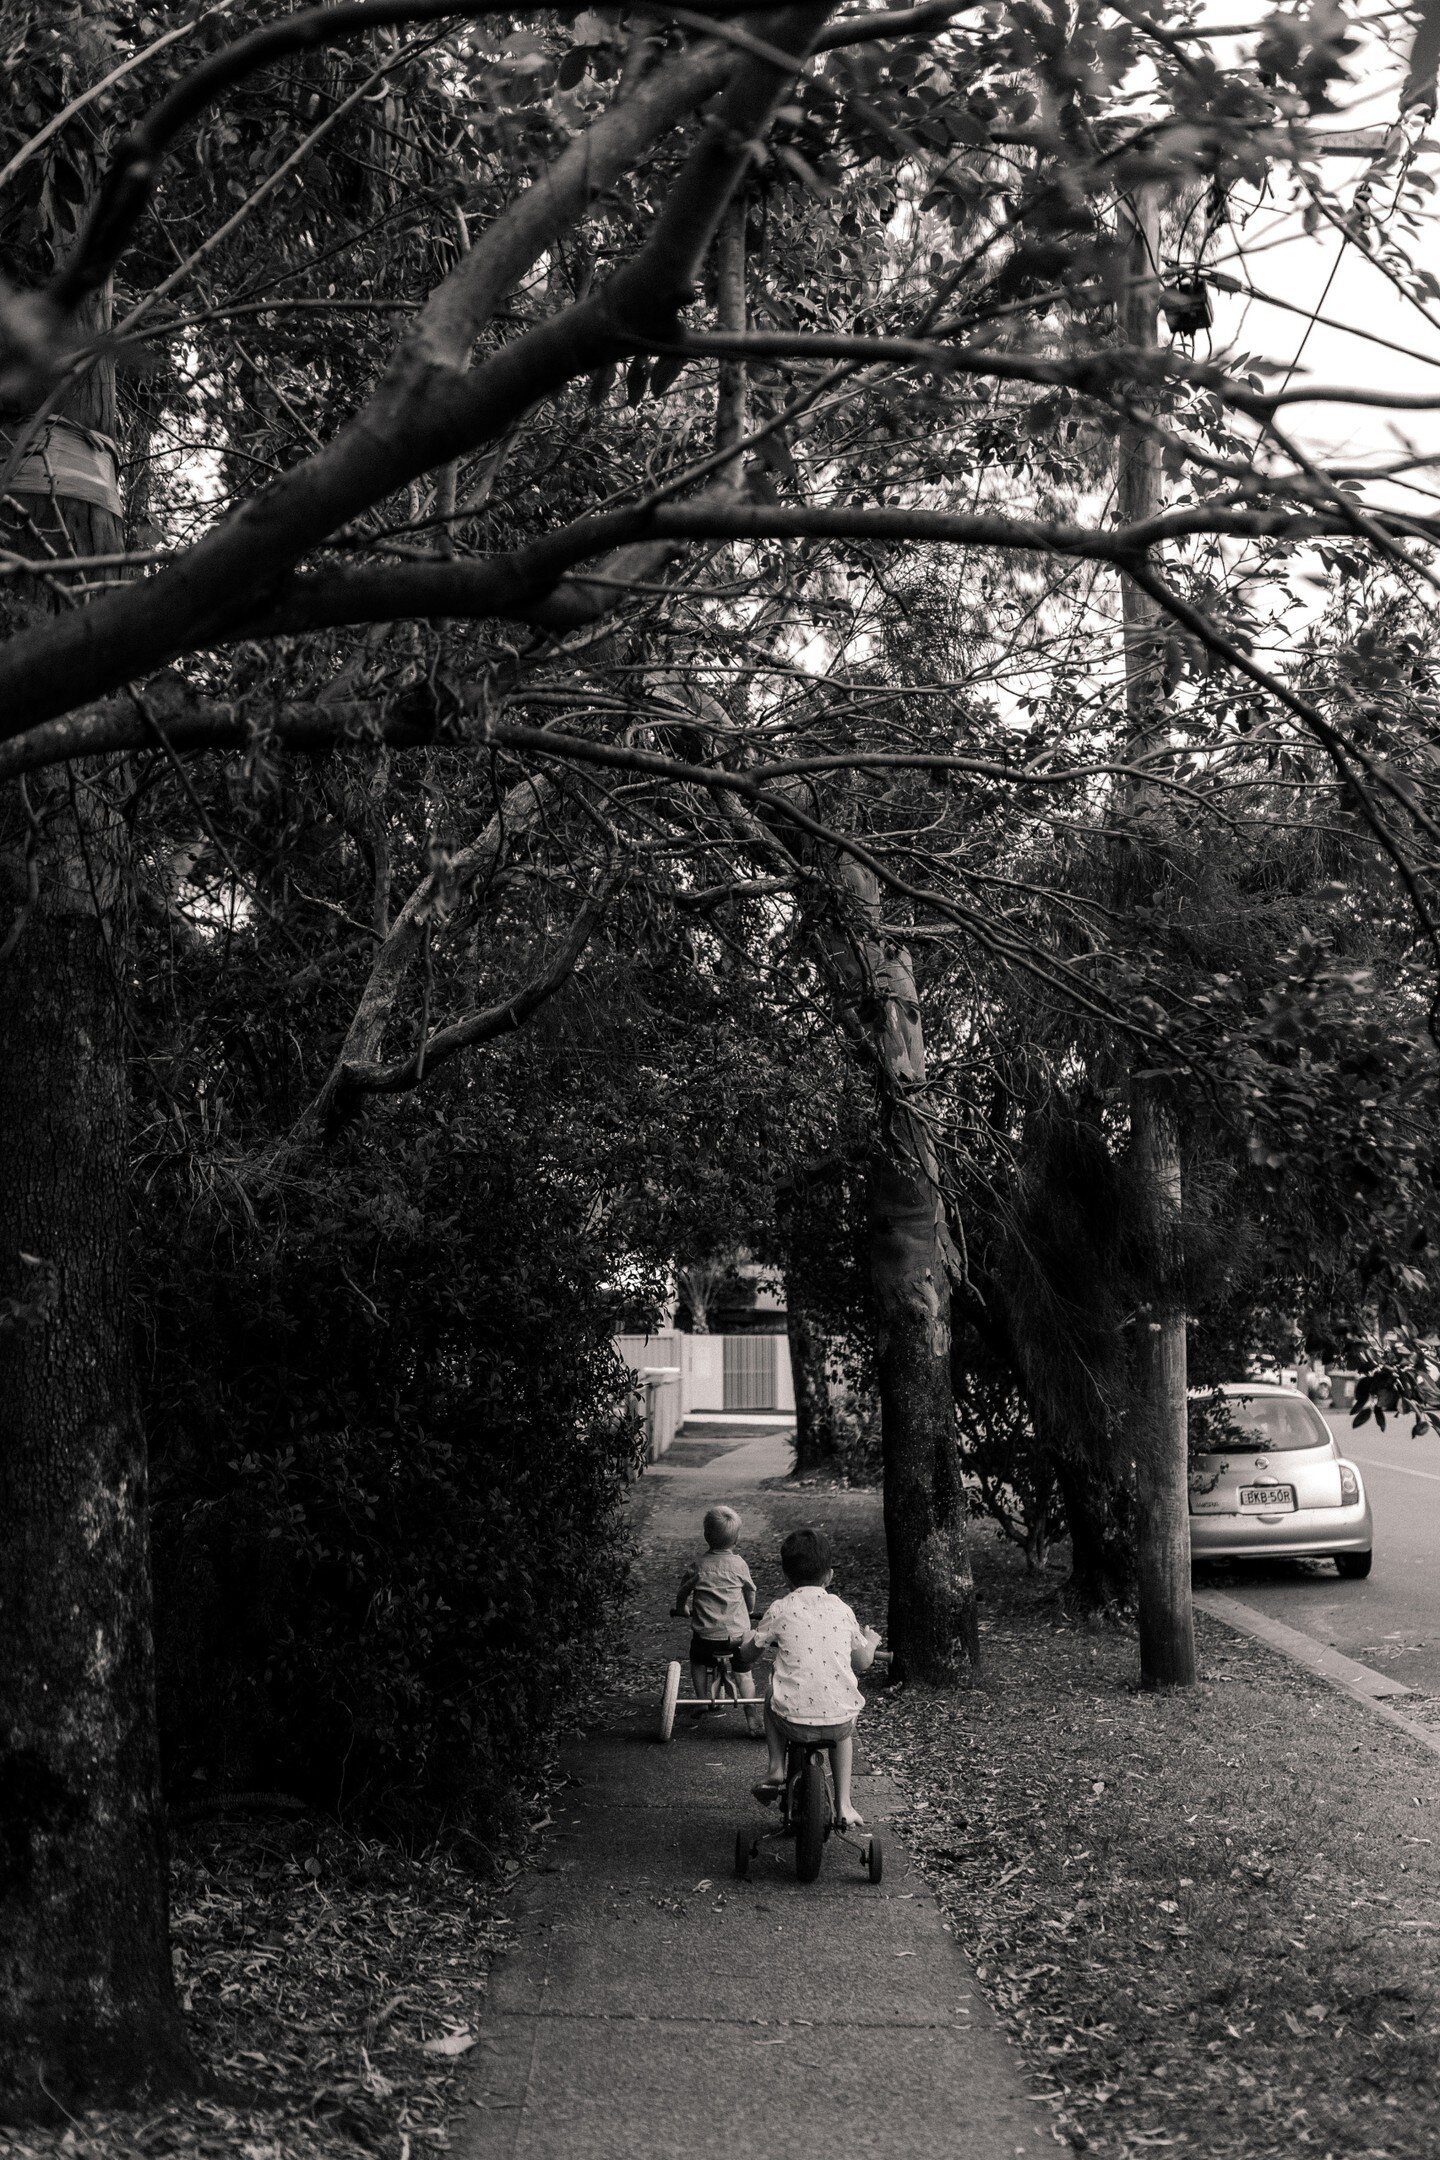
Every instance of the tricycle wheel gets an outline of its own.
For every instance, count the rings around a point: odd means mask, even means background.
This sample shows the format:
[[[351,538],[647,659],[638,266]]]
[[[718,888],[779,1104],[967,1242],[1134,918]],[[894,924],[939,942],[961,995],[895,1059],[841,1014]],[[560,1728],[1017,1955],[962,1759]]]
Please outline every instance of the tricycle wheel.
[[[872,1884],[879,1884],[882,1878],[883,1868],[883,1850],[881,1840],[872,1834],[868,1841],[866,1855],[866,1863],[869,1879]]]
[[[681,1680],[681,1664],[677,1661],[671,1661],[667,1667],[658,1720],[658,1738],[662,1743],[670,1741],[673,1733],[675,1714]]]
[[[807,1752],[798,1774],[795,1798],[796,1866],[798,1879],[805,1883],[814,1882],[820,1871],[827,1828],[828,1802],[825,1774],[822,1765]]]
[[[752,1834],[742,1829],[736,1833],[734,1861],[734,1872],[736,1877],[743,1880],[748,1878],[752,1851]]]

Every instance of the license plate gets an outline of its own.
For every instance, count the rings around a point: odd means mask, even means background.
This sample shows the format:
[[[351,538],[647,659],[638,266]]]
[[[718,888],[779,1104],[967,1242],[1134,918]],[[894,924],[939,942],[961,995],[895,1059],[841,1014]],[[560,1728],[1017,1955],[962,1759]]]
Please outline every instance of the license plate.
[[[1295,1509],[1295,1491],[1291,1486],[1253,1487],[1240,1489],[1239,1497],[1241,1508],[1272,1509]]]

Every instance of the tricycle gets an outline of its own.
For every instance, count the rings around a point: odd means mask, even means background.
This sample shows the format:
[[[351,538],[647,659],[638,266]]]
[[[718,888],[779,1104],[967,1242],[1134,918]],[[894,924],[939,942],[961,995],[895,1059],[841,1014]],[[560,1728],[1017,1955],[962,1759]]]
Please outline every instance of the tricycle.
[[[662,1743],[669,1742],[673,1735],[676,1710],[688,1708],[703,1711],[720,1711],[743,1707],[753,1718],[761,1711],[761,1705],[756,1695],[742,1696],[736,1684],[734,1667],[730,1656],[720,1654],[714,1661],[712,1690],[708,1695],[684,1697],[680,1694],[683,1672],[682,1664],[677,1659],[668,1662],[660,1701],[656,1734]]]

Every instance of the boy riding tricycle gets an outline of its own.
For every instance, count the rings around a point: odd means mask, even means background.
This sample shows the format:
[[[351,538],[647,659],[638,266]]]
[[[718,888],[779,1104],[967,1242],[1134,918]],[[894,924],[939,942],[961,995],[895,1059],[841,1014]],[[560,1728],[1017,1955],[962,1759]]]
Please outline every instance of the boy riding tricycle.
[[[735,1664],[744,1672],[770,1649],[775,1662],[763,1709],[769,1753],[768,1773],[753,1791],[763,1805],[781,1804],[780,1826],[776,1833],[737,1833],[735,1872],[744,1877],[764,1835],[795,1836],[798,1879],[807,1882],[818,1876],[825,1839],[834,1833],[860,1853],[872,1882],[880,1881],[883,1859],[879,1838],[847,1835],[865,1827],[851,1797],[855,1724],[865,1702],[855,1678],[875,1665],[880,1637],[874,1629],[861,1626],[852,1610],[828,1589],[834,1572],[827,1543],[820,1531],[805,1529],[788,1534],[779,1554],[790,1592],[774,1603],[735,1651]],[[825,1774],[827,1756],[833,1787],[833,1808]]]
[[[816,1879],[826,1838],[834,1833],[858,1851],[872,1881],[879,1882],[883,1863],[879,1838],[849,1835],[865,1828],[852,1800],[854,1724],[865,1703],[855,1677],[875,1665],[880,1637],[828,1590],[833,1572],[827,1541],[816,1529],[794,1531],[783,1540],[780,1557],[789,1590],[753,1625],[754,1585],[736,1548],[740,1518],[729,1508],[711,1510],[705,1521],[708,1554],[683,1578],[676,1610],[690,1610],[697,1628],[690,1651],[696,1708],[720,1707],[719,1691],[742,1708],[753,1732],[756,1707],[750,1669],[769,1651],[775,1663],[762,1710],[769,1760],[765,1777],[752,1789],[763,1805],[781,1807],[776,1831],[740,1830],[735,1843],[735,1873],[745,1876],[764,1836],[795,1837],[798,1875],[803,1882]],[[661,1713],[661,1737],[669,1738],[678,1695],[679,1667],[673,1665]]]

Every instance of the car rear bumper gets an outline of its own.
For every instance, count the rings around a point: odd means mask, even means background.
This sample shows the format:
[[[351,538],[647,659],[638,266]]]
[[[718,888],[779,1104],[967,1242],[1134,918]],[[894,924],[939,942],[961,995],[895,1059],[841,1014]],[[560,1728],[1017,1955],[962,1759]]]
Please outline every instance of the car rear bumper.
[[[1265,1521],[1257,1512],[1192,1514],[1190,1520],[1192,1558],[1244,1557],[1321,1557],[1341,1552],[1371,1550],[1373,1542],[1373,1526],[1368,1501],[1354,1506],[1293,1510],[1277,1521]]]

